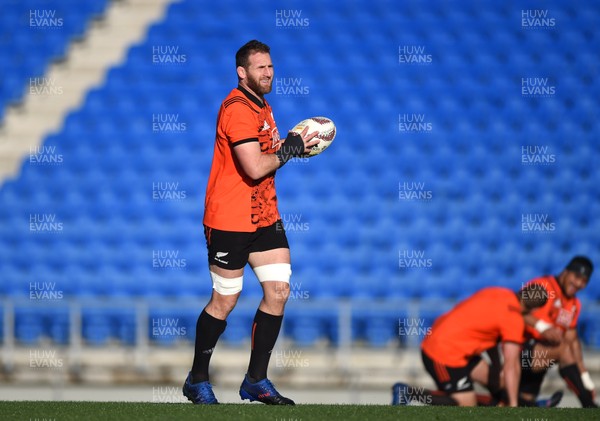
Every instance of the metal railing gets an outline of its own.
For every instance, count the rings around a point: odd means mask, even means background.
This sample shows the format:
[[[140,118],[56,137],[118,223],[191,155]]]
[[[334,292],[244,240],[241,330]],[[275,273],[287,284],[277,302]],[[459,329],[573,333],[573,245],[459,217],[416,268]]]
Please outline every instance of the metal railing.
[[[160,299],[130,298],[114,299],[92,298],[66,298],[42,301],[23,298],[14,299],[3,296],[0,300],[2,315],[1,355],[4,368],[11,368],[15,361],[15,349],[37,345],[41,335],[34,335],[24,342],[16,330],[19,325],[19,317],[30,317],[30,321],[41,323],[43,318],[51,318],[55,315],[67,315],[66,324],[68,328],[67,336],[62,335],[62,344],[68,353],[71,364],[77,365],[84,349],[91,344],[85,333],[88,316],[96,314],[105,315],[113,311],[112,319],[123,317],[129,319],[120,323],[130,329],[120,339],[116,339],[114,333],[106,335],[113,344],[131,349],[143,360],[153,346],[167,345],[175,341],[188,341],[192,347],[195,334],[195,321],[207,301],[207,296],[194,299]],[[291,300],[287,305],[281,338],[294,340],[286,324],[294,325],[303,319],[326,321],[331,329],[326,336],[332,347],[340,357],[339,361],[345,361],[344,355],[349,355],[351,349],[361,338],[356,336],[361,320],[381,320],[385,323],[396,323],[395,339],[404,347],[416,348],[427,333],[435,317],[452,307],[454,300],[386,300],[314,299],[308,300]],[[592,302],[584,304],[584,311],[581,317],[585,329],[594,329],[599,331],[588,332],[585,338],[600,338],[600,323],[588,324],[600,314],[600,304]],[[246,321],[252,319],[260,298],[252,297],[240,300],[229,319],[244,315]],[[362,338],[363,343],[369,344],[368,339]],[[249,339],[250,331],[249,326],[246,330]]]

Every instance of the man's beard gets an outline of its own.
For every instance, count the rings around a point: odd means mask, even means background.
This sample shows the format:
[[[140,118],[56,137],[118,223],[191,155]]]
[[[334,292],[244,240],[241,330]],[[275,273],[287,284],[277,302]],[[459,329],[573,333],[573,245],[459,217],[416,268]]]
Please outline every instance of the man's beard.
[[[269,84],[270,85],[266,86],[261,85],[259,80],[248,76],[247,84],[250,89],[255,93],[260,96],[262,96],[271,92],[272,88],[272,79],[271,79]]]

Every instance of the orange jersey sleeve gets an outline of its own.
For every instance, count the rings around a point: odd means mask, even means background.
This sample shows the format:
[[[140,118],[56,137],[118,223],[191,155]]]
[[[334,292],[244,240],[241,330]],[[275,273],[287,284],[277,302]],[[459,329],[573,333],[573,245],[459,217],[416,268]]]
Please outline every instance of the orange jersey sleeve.
[[[515,292],[505,288],[497,287],[489,287],[481,290],[460,303],[451,310],[437,319],[433,325],[430,334],[422,343],[422,350],[432,359],[450,367],[460,367],[466,365],[471,358],[494,346],[499,342],[508,342],[523,343],[524,323],[518,298]]]
[[[229,100],[224,101],[221,115],[219,117],[219,123],[217,129],[219,138],[226,140],[227,143],[233,145],[241,141],[258,141],[257,115],[259,112],[255,110],[249,100],[237,96]]]
[[[531,314],[535,317],[553,325],[558,328],[564,331],[576,328],[581,306],[579,299],[575,297],[569,298],[564,295],[557,280],[554,276],[548,275],[530,280],[526,285],[535,284],[539,284],[545,288],[548,294],[548,299],[545,305],[532,310]],[[526,326],[526,336],[540,340],[542,337],[534,327]]]

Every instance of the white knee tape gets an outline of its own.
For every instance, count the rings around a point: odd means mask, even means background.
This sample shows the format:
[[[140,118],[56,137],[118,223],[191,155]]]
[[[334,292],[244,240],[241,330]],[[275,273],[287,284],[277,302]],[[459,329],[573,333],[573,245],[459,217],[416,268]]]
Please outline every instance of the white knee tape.
[[[211,271],[210,274],[213,284],[213,289],[222,295],[233,295],[240,292],[243,286],[243,276],[235,278],[225,278]]]
[[[253,269],[255,274],[260,282],[271,281],[277,281],[289,283],[292,272],[291,269],[291,265],[288,263],[277,263],[275,264],[270,264],[256,267]]]

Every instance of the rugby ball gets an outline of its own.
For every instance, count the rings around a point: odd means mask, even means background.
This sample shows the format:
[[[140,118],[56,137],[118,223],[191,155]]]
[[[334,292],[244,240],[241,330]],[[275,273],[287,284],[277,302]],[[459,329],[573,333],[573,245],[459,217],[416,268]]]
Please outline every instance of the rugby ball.
[[[336,127],[332,120],[326,117],[313,117],[304,120],[294,126],[290,131],[300,134],[308,125],[308,134],[312,133],[316,131],[320,133],[315,137],[321,141],[316,145],[312,147],[310,152],[307,157],[315,156],[321,153],[330,146],[336,135]]]

